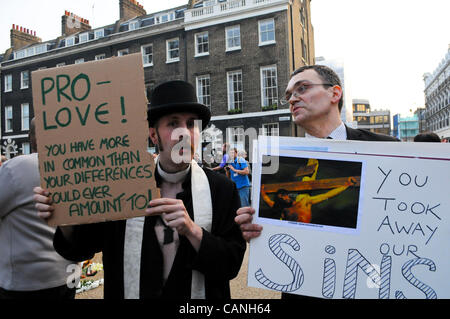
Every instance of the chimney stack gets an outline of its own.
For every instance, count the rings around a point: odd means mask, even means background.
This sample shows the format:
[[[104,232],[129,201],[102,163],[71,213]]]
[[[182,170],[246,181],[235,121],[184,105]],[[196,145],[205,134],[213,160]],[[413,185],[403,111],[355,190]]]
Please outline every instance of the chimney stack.
[[[14,50],[18,50],[28,45],[37,43],[42,42],[42,38],[36,37],[36,32],[25,28],[24,27],[13,24],[11,29],[10,32],[10,38],[11,48]]]
[[[80,17],[66,10],[65,9],[65,13],[62,17],[62,25],[61,23],[62,29],[62,36],[68,36],[79,32],[91,30],[91,26],[89,24],[89,20]]]
[[[146,15],[146,11],[140,3],[134,0],[119,0],[120,12],[120,19],[121,21],[125,21],[135,17],[140,16]]]

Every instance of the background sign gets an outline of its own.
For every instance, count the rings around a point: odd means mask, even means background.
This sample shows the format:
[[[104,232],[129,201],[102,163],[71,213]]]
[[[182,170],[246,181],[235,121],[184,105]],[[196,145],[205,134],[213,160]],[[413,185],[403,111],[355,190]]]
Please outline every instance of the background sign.
[[[299,138],[280,138],[278,149],[271,150],[267,139],[259,139],[253,171],[253,198],[258,198],[253,203],[258,215],[254,222],[263,225],[262,236],[250,242],[248,281],[250,286],[295,294],[326,298],[450,298],[450,254],[447,247],[450,240],[450,198],[448,189],[450,178],[450,147],[441,143],[408,143],[310,140]],[[270,166],[272,174],[264,174],[264,170]]]
[[[143,215],[148,202],[158,195],[153,175],[154,169],[154,162],[147,150],[148,128],[142,59],[140,53],[121,57],[57,68],[32,72],[34,106],[41,181],[41,187],[50,191],[55,208],[55,212],[49,221],[49,225],[65,225],[89,223],[129,218]]]

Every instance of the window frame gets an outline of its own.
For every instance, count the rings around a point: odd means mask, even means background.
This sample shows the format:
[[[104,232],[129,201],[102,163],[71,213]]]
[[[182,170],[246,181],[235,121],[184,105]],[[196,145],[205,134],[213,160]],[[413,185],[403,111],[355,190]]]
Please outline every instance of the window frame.
[[[75,36],[69,36],[71,37],[67,37],[65,40],[65,47],[70,47],[75,45]],[[68,42],[70,40],[74,41],[73,42],[73,43],[69,45]]]
[[[265,136],[279,136],[279,124],[278,122],[275,122],[271,123],[263,123],[262,131],[262,135]],[[276,128],[276,134],[272,134],[273,131],[274,133],[274,128]],[[268,127],[270,130],[270,134],[268,134],[269,132]]]
[[[166,12],[156,15],[155,16],[155,24],[157,24],[166,23],[174,20],[175,18],[175,12],[173,11],[168,11],[170,12]]]
[[[278,82],[277,65],[276,64],[272,65],[264,66],[260,67],[260,86],[261,102],[261,106],[264,107],[271,106],[275,104],[269,104],[269,97],[265,95],[266,91],[270,89],[271,90],[275,90],[276,96],[277,97],[272,97],[272,102],[275,101],[277,106],[278,106]],[[268,70],[275,71],[275,87],[266,88],[265,85],[266,81],[263,75],[265,70],[266,71]],[[267,99],[267,104],[265,104],[265,103]]]
[[[126,49],[121,49],[117,51],[117,56],[120,57],[130,54],[129,49],[130,48],[124,48]]]
[[[155,87],[155,82],[151,81],[145,83],[145,92],[147,100],[148,103],[150,100],[151,93],[152,93]]]
[[[143,64],[144,67],[148,67],[153,66],[153,43],[149,43],[151,44],[142,45],[141,47],[141,51]],[[150,54],[146,54],[145,49],[149,48],[150,47],[151,47],[151,62],[146,62],[145,59],[146,55],[148,57]]]
[[[179,37],[177,37],[175,38],[167,39],[166,42],[166,63],[170,63],[179,62],[180,60],[180,44]],[[170,52],[175,51],[175,49],[173,49],[169,50],[169,44],[177,40],[178,46],[176,50],[178,53],[178,56],[174,58],[171,58],[170,56]]]
[[[82,44],[80,43],[85,43],[89,41],[89,32],[84,32],[85,33],[81,33],[79,36],[79,43]],[[82,36],[83,37],[86,36],[86,40],[82,40]]]
[[[231,147],[235,147],[239,149],[242,149],[245,143],[245,133],[244,126],[240,125],[242,126],[231,126],[226,128],[226,139],[229,144]]]
[[[241,39],[240,24],[231,26],[225,28],[225,36],[226,52],[231,51],[240,50],[241,48]],[[235,39],[236,37],[233,33],[233,37],[231,38],[228,35],[228,31],[233,30],[237,29],[236,28],[239,30],[239,46],[234,46],[230,47],[229,45],[229,41],[230,39]],[[233,41],[234,43],[234,40]]]
[[[198,102],[203,104],[207,106],[209,108],[211,108],[211,79],[210,74],[203,74],[205,75],[200,75],[196,77],[196,90]],[[207,85],[204,85],[204,84],[203,80],[207,80]],[[205,91],[206,88],[207,94],[203,94]],[[205,101],[205,97],[206,99],[206,104]]]
[[[5,133],[8,132],[13,132],[13,108],[10,104],[9,106],[5,106]],[[10,112],[11,116],[9,119],[8,116],[8,109]],[[8,123],[10,120],[10,127],[8,130]]]
[[[101,29],[94,30],[94,39],[104,38],[102,37],[106,36],[104,34],[104,30],[103,28]],[[98,32],[99,34],[101,31],[101,36],[98,36]]]
[[[32,56],[35,55],[35,47],[28,47],[26,50],[26,57]]]
[[[27,155],[31,153],[31,146],[29,142],[22,142],[22,153],[23,155]]]
[[[11,92],[12,92],[13,82],[12,75],[11,73],[9,74],[5,74],[4,77],[4,93]]]
[[[302,37],[301,41],[302,57],[303,61],[305,61],[305,63],[308,59],[308,49],[306,43]]]
[[[94,59],[95,61],[99,61],[105,59],[106,59],[106,54],[104,53],[96,55],[95,55]]]
[[[42,45],[37,45],[35,48],[35,55],[44,53],[48,51],[48,45],[46,44],[40,44]]]
[[[26,70],[21,72],[20,88],[23,89],[28,89],[29,87],[30,79],[30,75],[28,70]],[[24,86],[24,74],[27,74],[26,84]]]
[[[243,74],[242,70],[235,70],[227,72],[227,103],[228,111],[239,109],[243,112],[243,103],[244,99],[243,92]],[[235,82],[240,84],[241,90],[239,91],[235,91],[234,88],[234,82],[235,84],[234,78],[232,83],[230,83],[230,77],[234,77],[236,75],[240,75],[240,81]],[[236,101],[235,98],[236,94],[240,94],[240,101]],[[233,84],[233,87],[231,87],[234,91],[230,92],[230,84]],[[230,98],[233,97],[233,99]]]
[[[305,8],[303,7],[301,7],[299,11],[299,13],[300,23],[303,28],[306,28],[306,21],[305,10],[304,12]]]
[[[21,106],[21,130],[24,131],[28,131],[30,128],[30,107],[29,103],[22,103]],[[27,108],[27,114],[28,112],[26,119],[24,116],[24,111],[25,105]],[[26,123],[26,125],[23,124]]]
[[[133,20],[128,23],[128,31],[133,31],[139,29],[139,20]]]
[[[276,43],[276,37],[275,30],[276,32],[275,25],[275,19],[273,18],[268,18],[270,19],[259,20],[258,23],[258,32],[259,46],[262,46],[274,44]],[[262,36],[263,32],[261,30],[261,25],[269,22],[271,22],[273,25],[273,40],[270,40],[262,41]],[[270,32],[268,31],[264,31],[264,33]]]
[[[205,32],[200,32],[195,34],[194,36],[195,40],[195,57],[204,56],[209,55],[209,35],[208,31],[203,31]],[[203,40],[203,36],[206,35],[207,37],[207,41],[205,42],[199,43],[199,38],[200,36]],[[203,50],[205,48],[203,47],[206,43],[206,47],[207,51],[203,52],[199,52],[199,46],[201,46]]]
[[[24,49],[16,51],[14,53],[14,59],[18,59],[25,58],[26,56],[26,50]]]

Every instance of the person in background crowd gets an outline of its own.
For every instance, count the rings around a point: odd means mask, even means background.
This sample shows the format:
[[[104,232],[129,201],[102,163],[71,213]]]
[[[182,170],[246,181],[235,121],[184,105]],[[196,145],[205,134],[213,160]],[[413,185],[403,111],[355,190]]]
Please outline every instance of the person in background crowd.
[[[414,138],[414,142],[441,142],[441,140],[438,135],[432,132],[423,132],[425,133],[420,133],[415,136]]]
[[[236,148],[232,148],[230,152],[230,163],[228,166],[230,173],[231,180],[236,183],[236,186],[240,195],[241,207],[245,207],[250,205],[250,183],[248,178],[249,170],[248,165],[245,159],[241,157],[238,157],[238,153]]]
[[[1,156],[0,166],[2,166],[2,164],[4,164],[7,160],[6,156],[2,155]]]
[[[250,185],[249,190],[250,195],[249,200],[250,206],[252,202],[252,185],[251,187],[252,181],[252,163],[249,161],[247,153],[245,150],[241,150],[239,151],[238,152],[238,156],[242,157],[247,163],[249,171],[248,177]]]
[[[248,177],[251,184],[251,172],[252,174],[251,164],[248,158],[247,152],[244,150],[239,150],[238,152],[238,156],[243,158],[247,163],[249,168],[249,172]]]
[[[55,228],[48,226],[45,221],[38,217],[33,198],[33,188],[40,184],[34,119],[31,120],[29,137],[32,154],[17,156],[5,163],[0,170],[0,184],[3,186],[0,195],[0,299],[75,299],[75,284],[70,288],[66,283],[68,278],[73,272],[67,272],[70,264],[77,264],[60,256],[53,247],[53,239]]]
[[[219,173],[224,174],[228,177],[229,177],[229,173],[227,165],[228,165],[229,161],[229,153],[230,147],[229,143],[224,143],[222,147],[222,160],[220,164],[212,169],[214,171],[221,172]]]

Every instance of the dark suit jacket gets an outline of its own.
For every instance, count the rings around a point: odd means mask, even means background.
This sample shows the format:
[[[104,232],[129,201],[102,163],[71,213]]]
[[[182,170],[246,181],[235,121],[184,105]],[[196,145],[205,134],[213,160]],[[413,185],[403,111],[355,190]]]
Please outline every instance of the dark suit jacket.
[[[347,135],[347,140],[351,140],[372,141],[399,141],[397,138],[387,135],[376,133],[361,129],[354,129],[347,126],[346,125]]]

